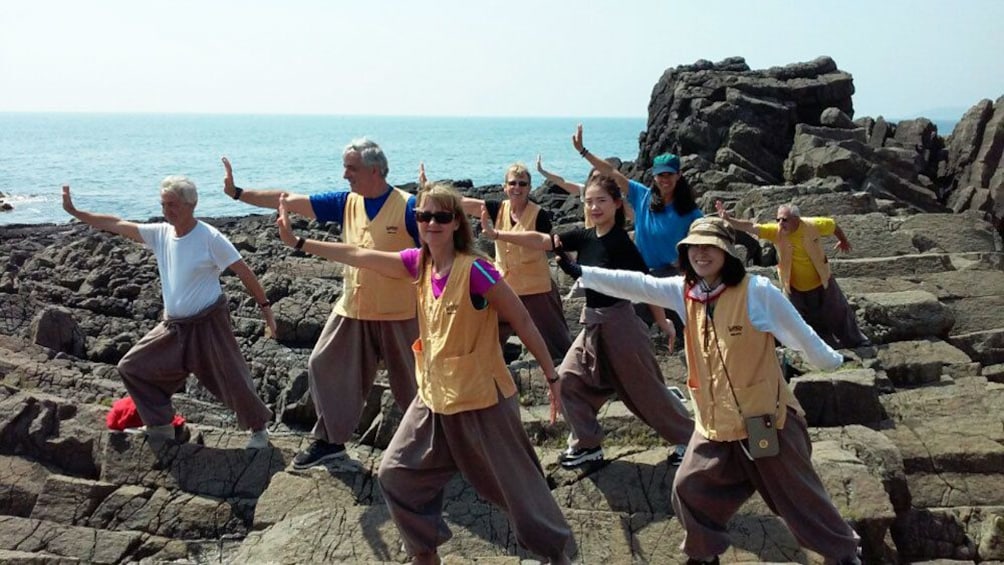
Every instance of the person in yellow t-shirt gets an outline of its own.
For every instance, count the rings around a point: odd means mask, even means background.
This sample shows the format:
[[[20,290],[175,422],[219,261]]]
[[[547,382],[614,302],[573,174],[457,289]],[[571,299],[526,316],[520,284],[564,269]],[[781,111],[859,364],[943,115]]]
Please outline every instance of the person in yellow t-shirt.
[[[822,237],[833,236],[837,238],[836,249],[845,253],[851,251],[851,244],[834,219],[826,217],[802,217],[797,204],[786,204],[778,207],[776,223],[760,224],[731,217],[720,200],[715,204],[719,215],[736,228],[772,242],[778,251],[778,277],[784,291],[805,321],[832,347],[862,347],[871,345],[870,341],[859,329],[855,316],[832,274],[821,241]]]

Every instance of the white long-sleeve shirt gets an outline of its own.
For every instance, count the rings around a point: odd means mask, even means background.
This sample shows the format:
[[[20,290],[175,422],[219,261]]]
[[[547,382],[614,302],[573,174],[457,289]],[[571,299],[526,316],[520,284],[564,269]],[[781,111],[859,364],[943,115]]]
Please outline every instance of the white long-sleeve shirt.
[[[826,344],[803,319],[787,298],[767,278],[757,275],[749,275],[748,280],[747,312],[754,329],[771,334],[788,347],[803,352],[811,364],[820,369],[833,370],[842,365],[843,357]],[[661,278],[635,271],[613,270],[587,266],[582,266],[580,282],[584,287],[612,296],[669,308],[676,312],[682,320],[686,321],[684,276]]]

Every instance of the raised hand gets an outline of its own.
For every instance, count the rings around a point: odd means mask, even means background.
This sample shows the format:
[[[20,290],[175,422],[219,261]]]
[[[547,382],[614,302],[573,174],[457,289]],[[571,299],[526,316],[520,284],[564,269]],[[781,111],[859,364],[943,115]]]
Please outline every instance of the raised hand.
[[[542,166],[542,159],[540,154],[538,154],[536,158],[536,168],[538,172],[542,174],[546,174],[545,171]]]
[[[70,214],[73,215],[76,211],[75,205],[73,204],[69,185],[62,185],[62,206],[65,211]]]
[[[420,162],[419,168],[418,183],[418,188],[422,189],[428,184],[428,180],[426,174],[424,166],[424,162]]]
[[[581,123],[577,125],[576,133],[572,137],[572,142],[573,146],[577,152],[582,153],[584,149],[583,140],[583,127]]]
[[[282,193],[279,200],[278,215],[276,222],[278,229],[280,238],[283,243],[289,246],[294,246],[298,239],[292,231],[287,208],[287,193]]]
[[[491,219],[486,206],[482,205],[481,207],[480,220],[482,231],[489,239],[495,240],[497,237],[497,233],[492,224]]]
[[[716,210],[719,217],[727,221],[731,219],[731,216],[725,208],[724,204],[722,200],[715,200],[715,206]]]
[[[235,185],[233,175],[232,166],[227,157],[222,157],[222,162],[225,168],[224,191],[228,196],[233,197],[235,190]]]

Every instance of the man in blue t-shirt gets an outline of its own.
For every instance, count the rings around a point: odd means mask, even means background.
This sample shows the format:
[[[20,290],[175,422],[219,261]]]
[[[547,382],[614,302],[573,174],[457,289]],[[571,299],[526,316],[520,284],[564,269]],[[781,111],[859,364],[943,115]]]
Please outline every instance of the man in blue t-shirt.
[[[412,345],[418,334],[414,303],[401,298],[415,296],[411,288],[394,290],[400,283],[346,269],[342,296],[336,304],[310,356],[308,363],[308,382],[317,415],[313,442],[293,459],[294,468],[303,469],[323,464],[344,455],[346,443],[355,430],[374,380],[378,363],[382,358],[387,370],[391,389],[399,409],[405,411],[416,394]],[[280,194],[288,194],[286,201],[288,211],[323,222],[341,223],[343,241],[368,248],[393,251],[420,245],[414,210],[416,197],[391,186],[385,181],[389,168],[385,154],[377,144],[367,139],[351,141],[343,152],[343,175],[351,189],[308,195],[294,194],[272,189],[243,189],[234,184],[232,168],[228,160],[223,158],[226,174],[223,191],[232,198],[260,207],[278,209]]]

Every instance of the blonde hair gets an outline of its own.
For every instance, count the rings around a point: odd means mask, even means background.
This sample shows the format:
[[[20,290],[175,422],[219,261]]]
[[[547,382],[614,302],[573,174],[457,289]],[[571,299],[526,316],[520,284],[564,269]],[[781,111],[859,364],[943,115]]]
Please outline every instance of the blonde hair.
[[[455,252],[473,255],[488,259],[485,254],[476,249],[474,243],[475,239],[470,221],[462,206],[463,197],[451,184],[438,182],[427,185],[417,192],[416,208],[428,202],[440,210],[452,211],[459,224],[458,229],[453,232],[453,248]],[[422,240],[421,245],[422,251],[418,271],[422,273],[430,253],[427,243]]]
[[[510,165],[506,170],[503,180],[504,184],[509,180],[510,176],[515,177],[525,176],[529,184],[532,186],[532,178],[529,169],[522,162],[517,162]]]

